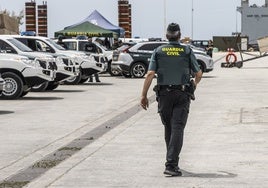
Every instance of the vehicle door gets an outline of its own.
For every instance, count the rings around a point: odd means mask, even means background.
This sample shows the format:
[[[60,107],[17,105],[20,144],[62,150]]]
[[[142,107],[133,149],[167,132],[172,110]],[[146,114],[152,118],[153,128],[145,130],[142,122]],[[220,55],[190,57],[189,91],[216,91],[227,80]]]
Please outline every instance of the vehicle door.
[[[147,43],[139,47],[136,51],[132,52],[130,52],[135,62],[144,62],[148,65],[150,61],[153,51],[158,47],[164,44],[162,43],[155,43],[151,42],[153,43]]]
[[[6,42],[1,39],[0,40],[0,52],[3,53],[7,53],[18,54],[16,50],[10,45]]]

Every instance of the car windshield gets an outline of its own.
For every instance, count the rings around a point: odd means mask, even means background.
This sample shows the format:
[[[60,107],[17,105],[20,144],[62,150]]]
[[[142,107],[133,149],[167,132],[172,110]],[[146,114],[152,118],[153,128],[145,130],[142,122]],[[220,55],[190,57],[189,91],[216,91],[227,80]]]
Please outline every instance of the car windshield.
[[[7,39],[8,41],[17,47],[20,51],[27,52],[33,52],[33,50],[28,47],[21,42],[15,39]]]
[[[96,42],[99,47],[106,51],[108,51],[108,49],[104,46],[101,44],[97,42]]]
[[[66,50],[66,49],[59,45],[54,41],[50,39],[46,39],[46,41],[54,47],[59,50]]]
[[[133,45],[124,44],[123,45],[117,48],[116,50],[120,51],[124,51],[131,47]]]

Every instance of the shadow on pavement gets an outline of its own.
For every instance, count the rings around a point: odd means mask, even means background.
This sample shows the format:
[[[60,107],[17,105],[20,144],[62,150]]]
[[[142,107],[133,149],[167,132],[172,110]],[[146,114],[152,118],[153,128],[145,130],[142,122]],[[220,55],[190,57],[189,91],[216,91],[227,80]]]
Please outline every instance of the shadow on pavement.
[[[97,82],[86,82],[88,83],[84,83],[78,86],[82,86],[95,85],[99,86],[104,85],[113,85],[113,83],[109,83]]]
[[[183,175],[183,177],[191,177],[206,178],[233,178],[237,176],[237,174],[235,174],[223,171],[219,171],[219,173],[195,173],[184,170],[181,170]]]
[[[243,69],[268,69],[268,67],[243,67]]]
[[[1,111],[0,109],[0,115],[2,115],[14,113],[14,111]]]
[[[18,100],[61,100],[65,98],[57,97],[24,97]]]
[[[202,78],[217,78],[217,76],[202,76]]]
[[[84,92],[87,90],[67,90],[61,89],[57,89],[52,91],[46,91],[49,92],[53,92],[53,93],[58,92],[61,93],[59,92],[65,93],[78,92]]]

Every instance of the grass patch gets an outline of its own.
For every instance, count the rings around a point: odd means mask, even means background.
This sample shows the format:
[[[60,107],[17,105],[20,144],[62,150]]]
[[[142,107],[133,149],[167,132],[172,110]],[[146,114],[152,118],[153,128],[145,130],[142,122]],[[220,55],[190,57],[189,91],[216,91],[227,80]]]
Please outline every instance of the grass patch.
[[[78,151],[82,149],[83,148],[75,147],[64,147],[59,149],[58,150],[58,151],[69,150],[74,151]]]
[[[31,167],[34,168],[43,168],[47,169],[45,168],[50,168],[54,167],[59,164],[62,160],[44,160],[40,161],[36,163]]]
[[[29,181],[17,182],[13,182],[5,181],[1,183],[0,184],[0,188],[21,188],[29,183]]]

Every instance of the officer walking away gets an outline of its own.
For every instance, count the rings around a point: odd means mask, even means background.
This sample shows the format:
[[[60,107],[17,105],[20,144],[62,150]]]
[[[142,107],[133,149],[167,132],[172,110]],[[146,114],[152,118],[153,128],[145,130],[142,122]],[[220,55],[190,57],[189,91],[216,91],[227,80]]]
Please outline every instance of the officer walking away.
[[[65,49],[67,49],[67,45],[63,42],[64,37],[61,35],[59,35],[58,38],[57,44],[61,46]]]
[[[109,51],[111,47],[111,45],[109,39],[106,37],[105,36],[104,45]]]
[[[86,45],[85,46],[85,51],[91,53],[98,53],[97,47],[96,44],[93,43],[92,38],[88,38],[88,41]],[[95,73],[94,75],[96,82],[100,82],[98,73]],[[93,82],[93,75],[90,75],[89,78],[89,82]]]
[[[167,152],[166,153],[166,160],[164,174],[171,176],[181,176],[182,174],[178,166],[179,160],[179,156],[183,143],[183,139],[184,129],[187,121],[192,93],[193,88],[195,89],[197,85],[200,81],[202,76],[202,72],[199,67],[196,59],[190,47],[179,43],[181,35],[179,24],[174,23],[170,23],[167,28],[166,36],[169,42],[168,44],[159,47],[153,52],[146,77],[144,82],[140,104],[146,111],[149,106],[147,94],[149,88],[156,73],[157,75],[157,85],[153,88],[156,92],[158,104],[158,111],[160,115],[163,126],[164,124],[165,134],[165,139]],[[191,72],[194,72],[195,78],[191,83]]]
[[[210,55],[208,56],[212,57],[213,51],[213,41],[211,40],[208,41],[208,46],[206,47],[207,55]]]

